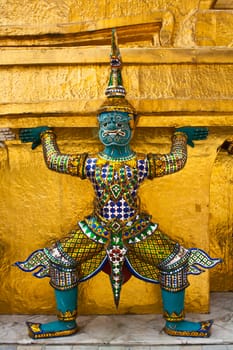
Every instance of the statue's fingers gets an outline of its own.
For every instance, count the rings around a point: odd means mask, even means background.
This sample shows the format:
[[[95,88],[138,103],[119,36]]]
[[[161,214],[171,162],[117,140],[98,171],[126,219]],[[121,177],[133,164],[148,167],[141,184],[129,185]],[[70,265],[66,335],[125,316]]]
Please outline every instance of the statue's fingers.
[[[31,137],[31,135],[23,132],[19,132],[19,137],[22,138],[26,138]]]
[[[26,129],[23,129],[19,131],[19,137],[21,141],[28,142],[32,141],[33,139],[32,133],[30,131],[26,131]]]
[[[196,137],[195,140],[206,140],[207,138],[207,136],[203,137],[205,136],[198,136],[200,137]]]
[[[204,131],[195,131],[194,133],[194,137],[197,138],[201,138],[202,139],[207,138],[208,134],[208,131],[202,130]]]
[[[203,139],[201,138],[205,138],[209,135],[205,133],[197,133],[193,135],[195,136],[194,137],[198,139],[199,138]]]
[[[19,132],[19,137],[22,137],[27,134],[25,130],[26,129],[20,129]]]
[[[31,135],[26,135],[22,134],[24,135],[19,135],[21,141],[24,142],[30,142],[34,141],[34,137]]]
[[[21,138],[21,142],[24,143],[28,143],[32,141],[25,138]]]
[[[195,127],[194,130],[194,132],[207,133],[209,132],[207,131],[209,131],[207,127]]]
[[[202,131],[203,132],[194,133],[198,136],[202,136],[200,137],[205,136],[203,137],[207,136],[208,136],[208,132]]]
[[[20,129],[19,132],[20,135],[31,135],[32,134],[32,130],[29,128],[23,128],[25,129]]]

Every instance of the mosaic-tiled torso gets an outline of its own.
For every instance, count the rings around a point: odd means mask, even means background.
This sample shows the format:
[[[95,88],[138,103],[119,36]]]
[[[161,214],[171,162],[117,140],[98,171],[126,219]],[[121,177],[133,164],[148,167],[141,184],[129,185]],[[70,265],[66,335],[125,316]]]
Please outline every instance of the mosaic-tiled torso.
[[[93,185],[96,196],[95,207],[95,211],[100,216],[106,220],[117,220],[128,221],[134,218],[138,213],[139,208],[137,198],[137,193],[140,183],[144,180],[147,175],[147,161],[144,159],[135,160],[135,169],[127,165],[122,165],[118,168],[111,164],[106,164],[99,167],[97,158],[87,158],[85,170],[87,178],[89,178]]]
[[[83,231],[91,238],[96,241],[105,243],[109,240],[111,235],[116,234],[120,231],[121,239],[127,240],[131,243],[134,236],[138,239],[143,239],[144,235],[151,234],[157,225],[150,223],[150,216],[140,212],[139,202],[137,192],[142,181],[147,177],[148,171],[148,166],[146,157],[138,157],[136,156],[127,163],[107,162],[103,164],[101,159],[97,157],[93,157],[87,158],[85,165],[85,176],[92,182],[95,193],[95,197],[94,210],[92,214],[86,217],[83,221],[79,223]]]

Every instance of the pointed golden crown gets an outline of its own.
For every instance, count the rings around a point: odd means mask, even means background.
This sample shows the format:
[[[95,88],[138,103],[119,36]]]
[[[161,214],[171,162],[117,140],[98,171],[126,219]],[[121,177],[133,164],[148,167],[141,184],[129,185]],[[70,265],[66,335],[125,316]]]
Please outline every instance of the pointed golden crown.
[[[135,118],[136,116],[136,111],[133,107],[127,100],[125,97],[126,93],[125,89],[123,86],[121,71],[122,67],[122,64],[120,52],[118,45],[117,34],[115,28],[112,31],[112,38],[110,60],[110,65],[111,69],[109,82],[105,92],[107,98],[104,102],[99,109],[98,114],[104,112],[115,111],[126,112],[130,114]]]

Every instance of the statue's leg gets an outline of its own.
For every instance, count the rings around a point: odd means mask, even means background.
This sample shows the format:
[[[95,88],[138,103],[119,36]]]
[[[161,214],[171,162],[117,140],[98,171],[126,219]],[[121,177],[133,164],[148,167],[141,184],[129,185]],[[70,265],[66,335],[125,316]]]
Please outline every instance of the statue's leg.
[[[166,321],[165,325],[164,330],[167,334],[174,336],[197,337],[210,337],[210,329],[212,325],[213,321],[212,320],[196,322],[193,322],[185,319],[184,306],[185,293],[185,289],[189,284],[187,278],[187,262],[184,258],[180,267],[177,262],[168,264],[162,264],[163,268],[160,272],[160,282],[162,294],[163,307],[164,311],[164,317]],[[182,247],[179,249],[184,251]],[[176,265],[176,268],[173,266]],[[185,253],[184,256],[185,259]]]
[[[140,242],[128,245],[128,260],[131,270],[145,280],[156,283],[160,283],[162,291],[162,297],[164,309],[164,315],[166,322],[164,330],[167,334],[176,336],[199,337],[208,337],[210,334],[210,329],[213,321],[194,322],[184,319],[184,302],[185,290],[188,286],[188,271],[190,268],[190,251],[181,246],[176,242],[173,241],[166,235],[158,229],[150,237]]]
[[[175,292],[169,291],[162,289],[162,296],[164,312],[164,318],[166,319],[166,323],[164,329],[167,334],[172,336],[199,337],[210,337],[210,329],[213,322],[212,320],[198,322],[194,322],[184,319],[184,306],[185,290]]]
[[[101,270],[102,262],[106,255],[104,245],[91,240],[78,228],[71,231],[67,237],[57,242],[51,247],[33,252],[25,261],[17,262],[14,264],[27,273],[40,269],[32,274],[37,277],[50,277],[50,284],[54,289],[57,308],[57,312],[58,320],[53,322],[42,324],[28,322],[29,334],[32,338],[45,338],[67,336],[77,332],[77,325],[75,320],[76,316],[77,302],[77,287],[78,283],[85,279],[90,278],[98,271]]]
[[[50,277],[50,285],[54,288],[57,314],[58,320],[44,324],[27,322],[30,337],[38,339],[39,338],[46,338],[66,336],[76,333],[78,329],[75,321],[77,313],[77,286],[78,280],[77,273],[77,269],[75,265],[71,266],[71,261],[64,260],[56,248],[52,250],[52,255],[56,250],[56,261],[50,261],[49,271]]]
[[[73,288],[68,290],[62,290],[54,289],[57,311],[57,316],[59,320],[43,324],[27,322],[27,325],[29,329],[29,334],[31,338],[38,339],[44,338],[59,337],[67,336],[77,333],[78,329],[75,319],[77,314],[77,285]]]

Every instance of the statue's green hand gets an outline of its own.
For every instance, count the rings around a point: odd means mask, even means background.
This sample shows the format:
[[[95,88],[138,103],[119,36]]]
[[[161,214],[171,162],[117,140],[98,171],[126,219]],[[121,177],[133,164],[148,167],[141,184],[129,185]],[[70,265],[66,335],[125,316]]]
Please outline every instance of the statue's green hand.
[[[176,129],[175,131],[178,132],[182,132],[186,134],[187,136],[187,144],[192,147],[194,147],[195,146],[193,141],[198,140],[203,140],[207,138],[208,136],[208,128],[206,127],[190,127],[186,126],[188,127],[181,127]]]
[[[19,133],[19,137],[22,142],[25,143],[32,142],[32,149],[34,149],[41,144],[40,134],[45,131],[51,129],[47,126],[40,126],[42,127],[30,128],[20,129]]]

